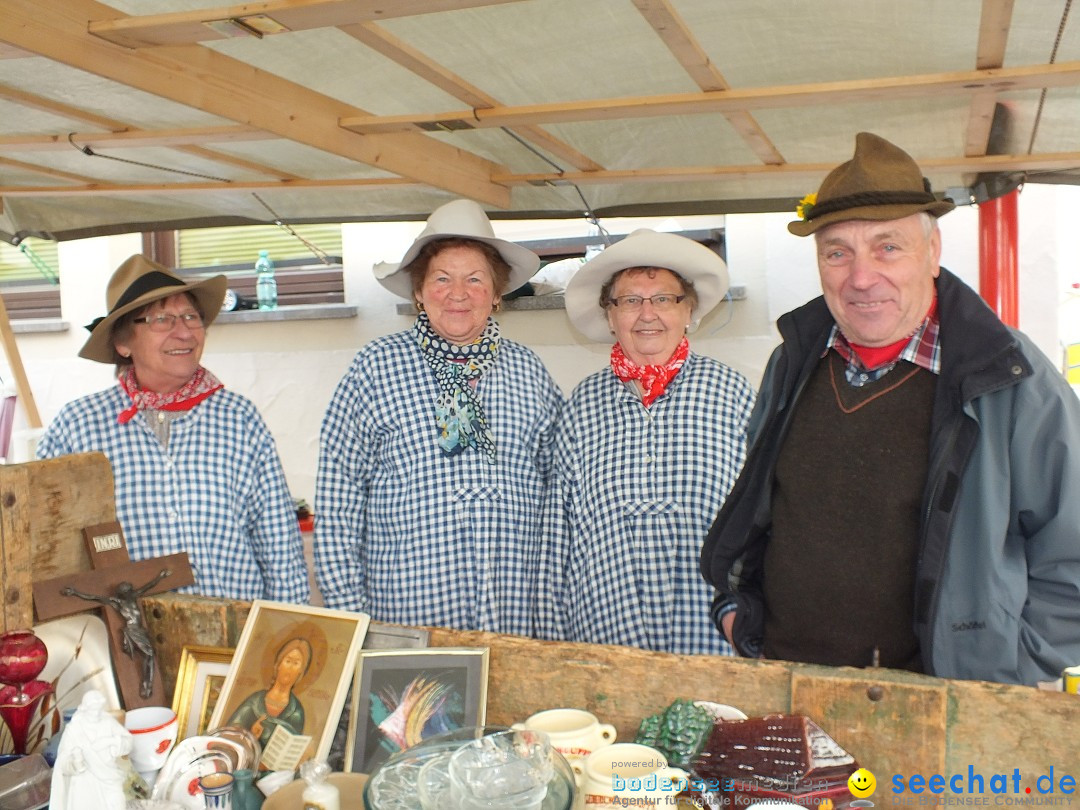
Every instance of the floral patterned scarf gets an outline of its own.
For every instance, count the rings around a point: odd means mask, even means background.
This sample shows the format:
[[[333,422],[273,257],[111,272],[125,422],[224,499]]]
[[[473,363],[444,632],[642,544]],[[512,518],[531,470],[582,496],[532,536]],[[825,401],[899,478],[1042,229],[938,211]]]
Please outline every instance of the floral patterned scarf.
[[[643,405],[647,408],[665,391],[668,384],[676,375],[687,359],[689,345],[687,337],[683,337],[672,356],[662,365],[639,366],[626,357],[620,344],[616,341],[611,352],[611,367],[618,378],[625,383],[635,379],[641,385]]]
[[[494,437],[487,423],[483,407],[470,382],[479,379],[493,364],[497,358],[500,340],[500,331],[497,323],[490,317],[483,332],[477,340],[464,346],[454,345],[437,334],[431,326],[426,312],[421,312],[413,327],[413,334],[424,357],[434,372],[440,388],[440,393],[435,403],[435,417],[439,432],[438,445],[448,455],[456,455],[468,447],[476,449],[484,455],[489,463],[495,463],[496,451]]]
[[[117,420],[119,424],[124,424],[131,420],[139,410],[187,411],[191,409],[217,391],[223,388],[223,384],[212,374],[200,365],[191,379],[175,392],[160,394],[139,387],[133,366],[129,366],[119,376],[118,383],[132,400],[132,405],[120,413]]]

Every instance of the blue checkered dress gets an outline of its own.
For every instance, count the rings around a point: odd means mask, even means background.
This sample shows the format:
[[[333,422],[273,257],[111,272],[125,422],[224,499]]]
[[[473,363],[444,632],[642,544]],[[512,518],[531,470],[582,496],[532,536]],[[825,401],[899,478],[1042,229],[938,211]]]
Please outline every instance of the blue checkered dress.
[[[438,446],[434,405],[440,391],[435,376],[409,331],[378,338],[359,352],[334,393],[323,422],[315,506],[316,522],[315,565],[319,587],[328,607],[363,611],[382,621],[528,634],[531,626],[528,598],[537,563],[542,493],[550,471],[553,434],[564,397],[533,351],[503,338],[494,366],[479,379],[476,389],[495,437],[496,463],[473,449],[449,457]]]
[[[67,403],[52,423],[37,447],[38,458],[50,458],[71,453],[99,451],[109,457],[115,481],[116,509],[133,560],[187,551],[195,574],[196,586],[180,590],[206,595],[247,600],[259,598],[302,603],[310,601],[307,573],[295,510],[271,433],[252,402],[227,390],[218,391],[188,412],[178,413],[171,423],[168,448],[164,447],[145,421],[144,411],[122,426],[116,416],[132,402],[118,386]]]
[[[608,367],[584,379],[573,392],[562,419],[563,428],[557,444],[554,477],[544,507],[545,536],[537,589],[535,632],[539,637],[631,646],[677,653],[731,654],[731,650],[709,618],[713,592],[698,573],[700,546],[744,462],[746,429],[755,395],[746,378],[715,360],[692,353],[665,393],[648,408]]]

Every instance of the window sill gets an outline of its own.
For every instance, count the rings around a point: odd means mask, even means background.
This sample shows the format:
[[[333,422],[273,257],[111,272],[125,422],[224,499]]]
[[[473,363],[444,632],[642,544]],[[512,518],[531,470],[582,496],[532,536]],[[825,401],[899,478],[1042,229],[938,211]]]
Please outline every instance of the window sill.
[[[28,318],[24,319],[14,319],[10,321],[12,330],[14,334],[56,333],[69,331],[71,326],[68,322],[55,318]]]
[[[345,304],[314,304],[310,305],[289,305],[273,310],[240,310],[219,313],[213,324],[232,323],[273,322],[306,320],[333,319],[356,317],[358,313],[358,306]]]
[[[502,311],[525,311],[548,310],[561,310],[565,308],[563,293],[530,296],[525,296],[503,301],[502,306]],[[418,312],[412,303],[399,303],[396,307],[397,314],[404,315],[414,315]]]

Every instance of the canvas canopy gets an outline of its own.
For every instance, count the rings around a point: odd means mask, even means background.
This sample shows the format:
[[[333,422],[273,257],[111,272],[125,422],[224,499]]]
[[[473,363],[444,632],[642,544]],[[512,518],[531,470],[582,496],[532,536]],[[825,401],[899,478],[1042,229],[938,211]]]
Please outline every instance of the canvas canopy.
[[[855,132],[871,130],[901,145],[920,162],[937,192],[984,199],[1021,182],[1077,182],[1080,177],[1080,21],[1065,0],[827,0],[268,0],[227,7],[210,0],[0,0],[0,231],[11,242],[32,234],[60,240],[99,234],[240,223],[421,219],[443,202],[461,195],[478,200],[496,217],[563,217],[788,210],[853,150]]]

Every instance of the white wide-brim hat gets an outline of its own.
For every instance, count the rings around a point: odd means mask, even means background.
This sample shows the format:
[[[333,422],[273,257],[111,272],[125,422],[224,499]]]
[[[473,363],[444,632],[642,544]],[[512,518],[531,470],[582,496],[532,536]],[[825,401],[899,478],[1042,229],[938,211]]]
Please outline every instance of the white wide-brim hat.
[[[617,272],[632,267],[657,267],[671,270],[693,284],[699,301],[692,314],[690,328],[695,330],[702,318],[717,306],[727,293],[729,280],[726,264],[720,256],[709,248],[691,239],[674,234],[657,232],[649,229],[639,229],[604,250],[581,267],[568,283],[565,292],[565,309],[572,323],[585,336],[596,342],[611,342],[612,338],[606,311],[599,303],[599,295],[605,283]]]
[[[388,290],[409,301],[413,301],[413,287],[408,268],[426,244],[435,240],[456,237],[470,239],[493,246],[512,269],[506,290],[496,291],[501,294],[513,291],[527,282],[538,270],[540,262],[539,256],[529,249],[495,236],[491,223],[481,206],[472,200],[458,199],[445,204],[437,209],[430,215],[424,228],[398,264],[380,263],[374,266],[375,278]]]

